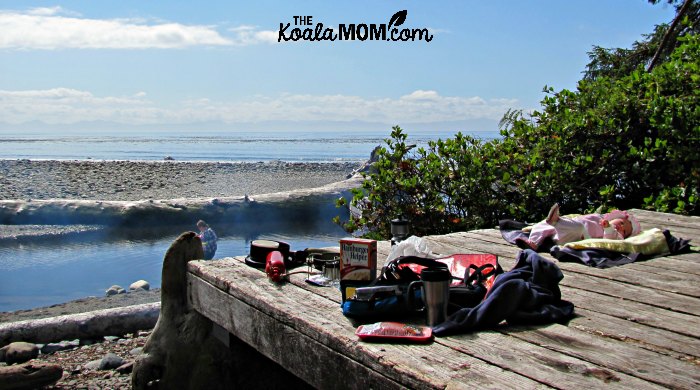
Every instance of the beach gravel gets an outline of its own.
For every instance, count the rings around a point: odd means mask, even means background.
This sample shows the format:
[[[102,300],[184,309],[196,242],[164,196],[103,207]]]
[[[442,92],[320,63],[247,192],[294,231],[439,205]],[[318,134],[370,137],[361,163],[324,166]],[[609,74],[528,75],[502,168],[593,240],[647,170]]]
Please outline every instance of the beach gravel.
[[[0,312],[0,323],[20,321],[52,317],[73,314],[77,314],[91,311],[136,305],[156,302],[160,302],[160,289],[156,288],[148,291],[136,291],[109,296],[97,297],[87,297],[49,306],[8,312]]]
[[[277,161],[252,163],[232,162],[127,161],[96,161],[14,160],[0,160],[0,199],[7,200],[82,199],[128,201],[147,199],[197,198],[254,195],[318,187],[343,180],[362,164],[355,162],[307,163]]]

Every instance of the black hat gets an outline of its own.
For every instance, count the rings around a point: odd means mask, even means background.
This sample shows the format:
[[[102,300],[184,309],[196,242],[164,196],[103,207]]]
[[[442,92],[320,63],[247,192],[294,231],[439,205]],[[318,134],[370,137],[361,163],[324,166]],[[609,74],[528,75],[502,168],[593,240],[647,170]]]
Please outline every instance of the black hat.
[[[250,266],[258,268],[265,268],[268,254],[274,251],[279,251],[285,260],[288,259],[290,252],[290,246],[287,242],[268,240],[252,240],[250,246],[250,253],[245,259],[245,263]]]

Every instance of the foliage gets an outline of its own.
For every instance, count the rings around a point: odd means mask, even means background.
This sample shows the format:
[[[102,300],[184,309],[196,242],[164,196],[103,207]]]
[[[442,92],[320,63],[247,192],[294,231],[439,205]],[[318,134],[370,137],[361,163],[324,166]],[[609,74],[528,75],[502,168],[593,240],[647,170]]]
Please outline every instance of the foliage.
[[[390,138],[385,140],[387,147],[379,149],[378,160],[373,166],[373,173],[366,175],[362,190],[355,191],[353,203],[365,209],[362,218],[349,220],[345,227],[351,232],[359,226],[385,237],[390,230],[390,220],[399,217],[408,218],[411,222],[412,233],[421,235],[428,233],[445,233],[473,226],[478,226],[494,219],[492,213],[502,207],[497,188],[491,184],[501,179],[495,176],[494,162],[487,159],[485,152],[491,149],[492,145],[459,133],[453,139],[430,141],[428,147],[415,149],[413,145],[406,145],[407,136],[399,126],[393,128]]]
[[[657,49],[662,38],[669,26],[665,24],[655,26],[654,32],[650,34],[645,34],[643,40],[634,42],[631,49],[621,48],[604,48],[600,46],[594,46],[592,50],[588,54],[590,61],[586,66],[584,73],[584,79],[593,80],[602,77],[620,78],[628,75],[640,66],[644,66],[650,61]]]
[[[683,8],[685,1],[673,0],[668,0],[667,3],[675,6],[677,13],[676,19],[680,23],[663,24],[655,26],[654,31],[650,34],[644,34],[642,40],[634,42],[630,49],[620,48],[605,48],[598,46],[594,46],[592,51],[588,53],[590,60],[584,72],[584,79],[592,80],[602,77],[618,78],[626,76],[640,66],[647,66],[652,60],[657,51],[659,51],[660,61],[665,62],[673,50],[682,42],[676,38],[687,35],[700,33],[700,3],[696,0],[688,0],[687,7]],[[651,4],[656,4],[660,0],[649,0]]]
[[[394,128],[371,173],[367,174],[362,188],[355,192],[352,203],[363,208],[362,216],[346,222],[346,228],[385,238],[389,235],[389,221],[399,216],[408,218],[413,234],[432,234],[494,226],[501,216],[528,221],[540,220],[553,202],[559,202],[565,212],[590,212],[600,205],[624,209],[636,207],[693,215],[700,215],[700,106],[700,39],[692,34],[679,38],[680,44],[664,63],[646,73],[642,64],[624,76],[601,76],[580,81],[576,91],[562,90],[558,92],[546,87],[540,110],[527,114],[517,111],[508,111],[501,122],[501,138],[486,142],[460,134],[451,139],[430,142],[427,148],[413,148],[407,144],[407,136],[398,126]]]
[[[550,203],[556,200],[575,209],[592,209],[599,202],[622,208],[643,207],[680,213],[697,213],[700,158],[695,150],[700,146],[700,110],[698,105],[700,97],[700,43],[695,35],[680,39],[685,43],[678,48],[667,62],[648,73],[640,66],[627,76],[614,79],[603,77],[593,81],[581,80],[575,93],[565,90],[555,93],[550,89],[542,104],[542,112],[534,112],[529,119],[511,115],[505,119],[504,145],[510,145],[511,150],[527,150],[528,166],[518,182],[522,200],[544,198]]]

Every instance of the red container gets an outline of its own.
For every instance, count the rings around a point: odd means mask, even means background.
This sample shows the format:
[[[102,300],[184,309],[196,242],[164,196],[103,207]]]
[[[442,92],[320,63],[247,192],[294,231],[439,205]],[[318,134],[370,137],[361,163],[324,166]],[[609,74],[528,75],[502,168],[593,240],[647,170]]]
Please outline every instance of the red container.
[[[392,341],[424,343],[431,341],[433,337],[431,327],[415,325],[393,322],[379,322],[372,324],[362,325],[358,327],[355,333],[362,341]]]

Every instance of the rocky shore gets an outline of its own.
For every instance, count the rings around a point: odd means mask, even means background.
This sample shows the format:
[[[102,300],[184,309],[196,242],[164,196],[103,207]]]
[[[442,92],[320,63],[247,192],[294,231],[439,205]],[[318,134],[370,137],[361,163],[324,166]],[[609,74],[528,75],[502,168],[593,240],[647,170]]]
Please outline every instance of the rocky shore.
[[[362,164],[356,163],[291,163],[278,161],[254,163],[151,161],[65,161],[43,160],[0,160],[0,200],[86,199],[112,201],[132,201],[150,199],[226,197],[263,194],[318,187],[343,180]]]
[[[35,367],[42,366],[51,366],[63,371],[59,380],[44,388],[55,389],[131,389],[131,372],[134,361],[142,352],[143,347],[152,331],[148,330],[117,336],[106,336],[102,338],[93,340],[73,340],[44,345],[24,344],[35,349],[34,358],[27,363]],[[4,362],[0,362],[0,376],[3,370],[21,367],[16,365],[8,365]],[[10,388],[29,388],[34,387],[25,383],[20,387],[13,386]],[[47,349],[48,346],[55,350],[48,353],[40,352]],[[38,380],[36,370],[32,375],[34,380]]]
[[[96,296],[81,298],[67,302],[44,307],[8,312],[0,312],[0,324],[12,322],[30,320],[53,317],[71,314],[75,314],[104,309],[108,309],[156,302],[160,302],[160,289],[156,288],[148,291],[135,291],[124,294],[118,294],[110,296],[94,297]]]

